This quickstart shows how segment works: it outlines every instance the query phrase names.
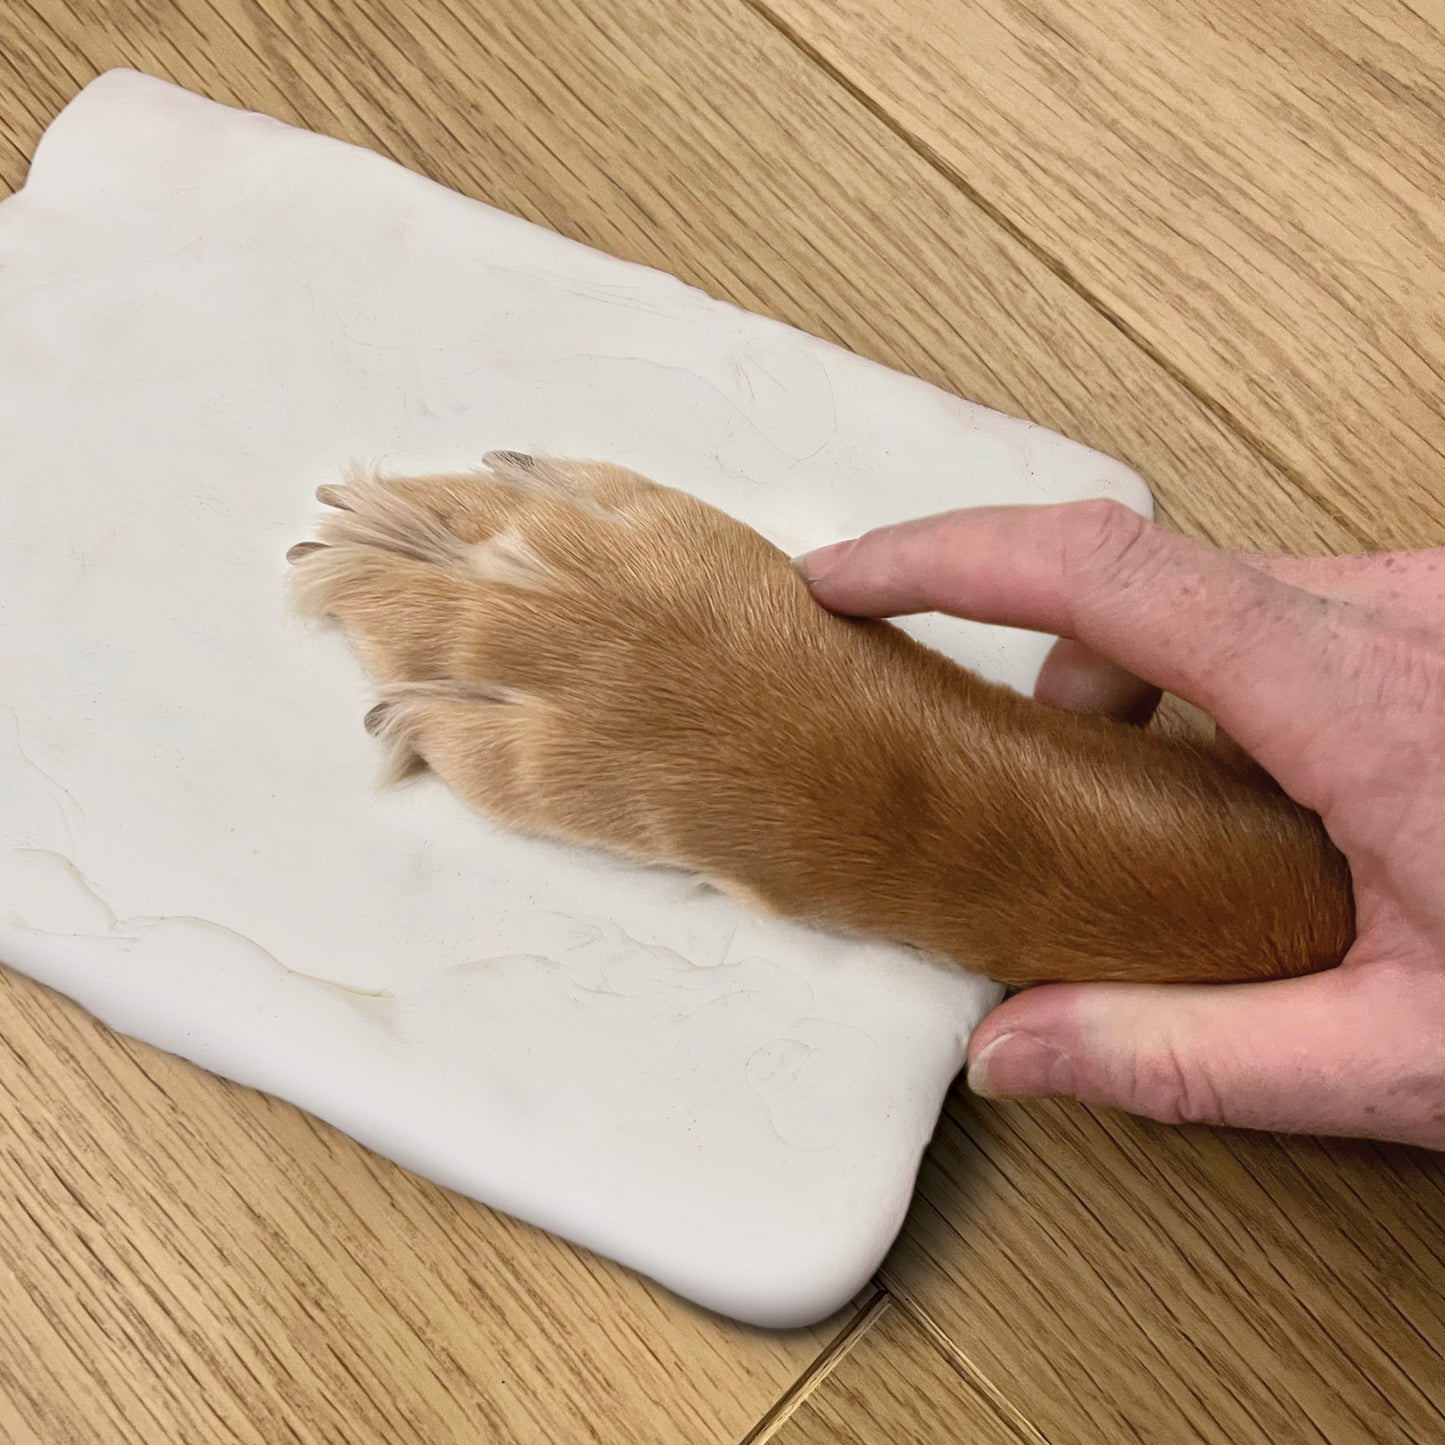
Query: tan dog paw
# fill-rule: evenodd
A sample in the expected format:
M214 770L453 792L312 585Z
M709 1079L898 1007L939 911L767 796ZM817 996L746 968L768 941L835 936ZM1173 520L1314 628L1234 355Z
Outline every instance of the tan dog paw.
M340 622L383 694L367 725L393 746L397 773L428 765L468 802L518 827L713 873L718 859L689 847L678 826L677 808L695 813L702 791L762 767L728 723L743 705L739 689L767 679L768 647L809 641L775 635L782 616L848 628L815 608L783 555L752 530L690 497L610 465L492 453L476 474L412 478L360 477L317 494L332 507L315 541L292 549L295 591L302 610ZM713 804L725 813L726 791Z

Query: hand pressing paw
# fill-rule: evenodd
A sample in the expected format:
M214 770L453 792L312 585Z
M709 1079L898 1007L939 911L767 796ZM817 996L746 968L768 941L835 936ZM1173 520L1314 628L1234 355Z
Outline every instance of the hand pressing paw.
M1066 978L1198 979L1296 973L1335 963L1350 939L1347 873L1318 823L1250 769L1199 745L1044 707L977 678L882 622L838 618L818 607L784 555L753 530L693 498L611 465L491 453L476 474L355 480L317 493L332 508L314 541L291 549L301 609L340 623L381 692L366 724L390 747L397 775L427 766L470 804L517 829L688 869L755 906L822 925L879 934L1011 982Z

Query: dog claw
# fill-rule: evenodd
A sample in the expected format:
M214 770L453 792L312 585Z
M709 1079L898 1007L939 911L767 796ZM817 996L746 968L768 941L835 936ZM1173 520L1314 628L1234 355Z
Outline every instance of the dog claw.
M504 466L524 470L531 470L535 465L535 458L529 454L511 451L490 451L483 456L483 464L489 466Z
M343 488L330 484L323 484L316 489L315 497L318 501L339 510L348 511L352 510L345 499L345 493Z
M308 541L298 543L289 548L286 554L287 561L293 563L314 552L325 549L325 544L318 542Z

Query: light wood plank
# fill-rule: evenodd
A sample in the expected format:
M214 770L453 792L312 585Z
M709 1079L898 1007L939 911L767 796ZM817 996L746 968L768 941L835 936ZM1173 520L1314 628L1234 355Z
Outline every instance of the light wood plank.
M1177 1130L1060 1103L991 1106L959 1097L952 1102L934 1144L908 1226L883 1272L887 1286L937 1326L978 1371L1050 1440L1207 1442L1236 1445L1271 1442L1426 1442L1445 1437L1445 1170L1438 1155L1359 1143L1327 1143L1200 1129Z
M757 1445L955 1445L1042 1445L1042 1438L1014 1419L970 1380L960 1360L950 1359L903 1308L887 1304L850 1350L772 1433L759 1436Z
M1445 224L1445 55L1439 5L1387 0L1325 6L1300 0L1264 5L1247 0L968 0L757 0L787 31L892 119L892 123L1044 254L1295 476L1300 484L1374 545L1437 545L1445 540L1445 265L1438 239Z

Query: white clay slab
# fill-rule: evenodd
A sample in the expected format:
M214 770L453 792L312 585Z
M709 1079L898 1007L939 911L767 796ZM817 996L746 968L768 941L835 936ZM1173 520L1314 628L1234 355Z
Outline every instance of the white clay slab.
M623 1261L701 1303L753 1322L794 1325L827 1315L871 1274L898 1229L939 1105L996 985L900 951L765 921L679 877L509 835L465 810L434 782L383 793L378 750L360 724L372 694L341 639L295 622L283 602L284 550L311 531L314 489L356 458L402 470L468 467L493 447L608 458L699 493L796 551L886 520L966 504L1114 496L1147 508L1144 485L1121 464L454 194L370 153L223 107L132 72L114 71L91 84L46 132L25 189L0 209L0 957L126 1032L298 1104L415 1171ZM1041 638L929 620L911 629L992 677L1027 687L1044 653Z

